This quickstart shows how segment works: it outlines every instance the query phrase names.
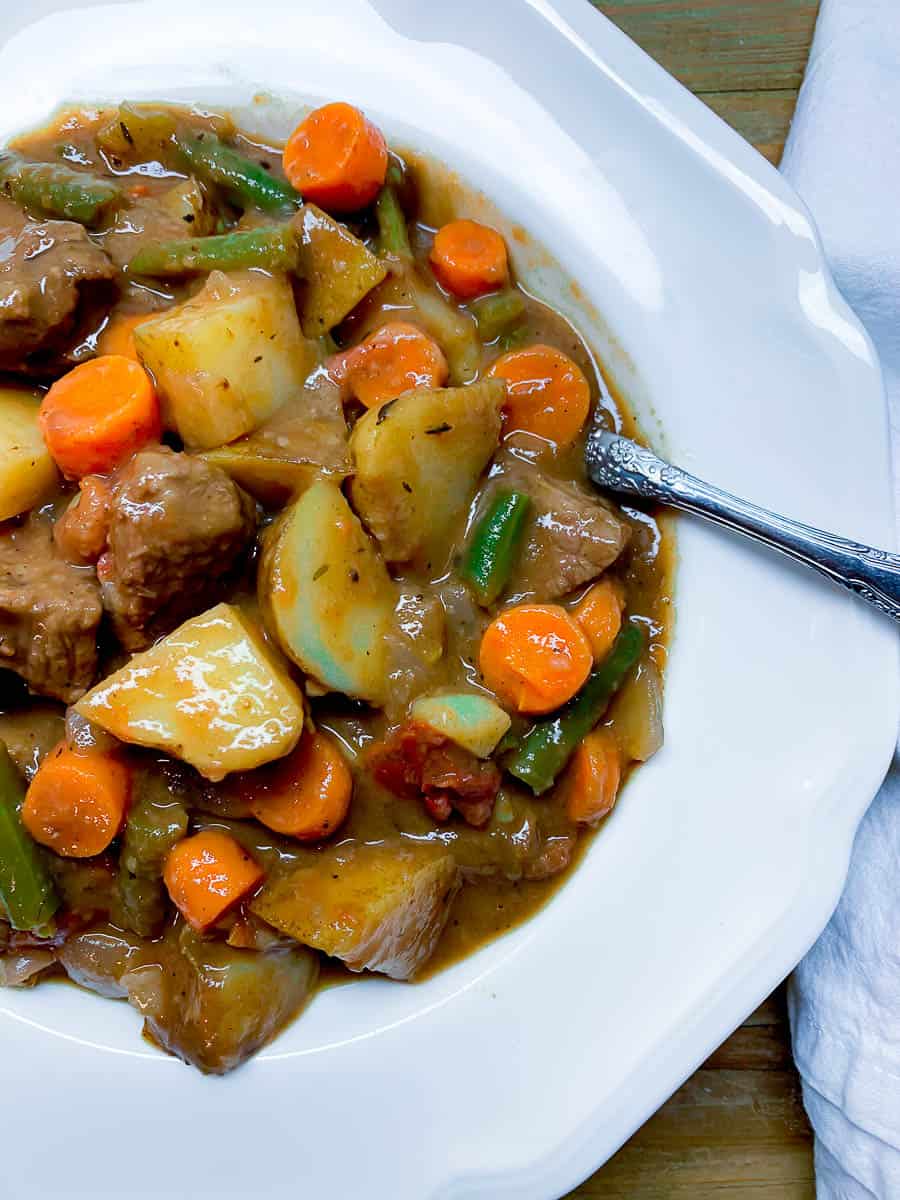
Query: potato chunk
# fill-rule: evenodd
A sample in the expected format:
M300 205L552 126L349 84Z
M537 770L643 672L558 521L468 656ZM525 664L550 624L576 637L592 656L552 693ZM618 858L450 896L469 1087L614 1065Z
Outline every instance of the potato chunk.
M387 268L363 243L341 224L312 204L306 204L294 220L300 248L299 273L305 281L305 291L300 311L303 332L307 337L314 338L330 331L378 284L386 278Z
M451 527L468 506L478 479L497 446L501 427L500 410L506 391L502 380L486 380L463 388L412 390L376 409L369 410L357 423L349 441L356 472L351 488L351 500L363 521L377 539L388 562L422 561L446 554L446 543Z
M179 434L188 449L204 449L225 444L254 430L300 390L316 362L313 348L301 333L290 285L286 279L253 272L226 274L214 272L201 292L186 303L140 323L133 334L140 359L155 377L167 426Z
M410 709L410 717L414 722L426 725L480 758L488 758L510 727L511 720L507 713L489 697L475 693L449 693L416 698Z
M259 597L267 627L287 656L329 690L378 703L383 701L388 684L386 635L394 620L394 590L380 555L349 506L336 482L320 479L307 489L266 534L259 574Z
M40 502L52 487L56 479L56 469L42 438L37 422L39 403L38 394L22 389L3 387L0 391L0 521L4 521L28 510Z
M183 625L97 685L76 706L77 712L121 740L161 750L187 762L210 780L220 780L230 772L248 770L289 753L302 733L305 711L301 693L282 668L270 657L259 631L236 608L222 603Z
M391 843L347 845L323 852L313 865L296 867L270 881L250 905L253 912L298 941L342 960L351 971L375 970L396 979L410 979L431 956L446 923L460 880L454 856L441 848L417 843L403 844L399 840Z
M207 1073L222 1074L237 1067L267 1043L297 1015L314 992L320 967L317 956L300 946L275 944L264 950L237 949L216 940L200 938L188 928L170 930L162 942L151 943L154 951L146 954L147 964L127 972L120 981L127 989L129 1001L145 1016L145 1028L164 1049Z

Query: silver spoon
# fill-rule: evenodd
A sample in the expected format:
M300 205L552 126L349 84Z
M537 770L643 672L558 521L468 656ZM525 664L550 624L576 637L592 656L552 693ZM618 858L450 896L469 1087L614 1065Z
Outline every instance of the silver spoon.
M588 437L584 455L588 474L597 485L616 492L664 503L699 515L752 538L815 569L900 622L900 555L873 548L782 517L738 498L703 481L662 460L651 451L626 438L597 428Z

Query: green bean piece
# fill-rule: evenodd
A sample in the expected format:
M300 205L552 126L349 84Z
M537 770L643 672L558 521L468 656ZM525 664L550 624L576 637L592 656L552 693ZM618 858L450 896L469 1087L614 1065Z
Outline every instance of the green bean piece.
M525 311L525 302L522 294L517 288L510 288L474 300L468 306L469 310L475 318L482 341L488 343L505 334L523 318Z
M149 776L144 779L138 800L130 810L123 838L118 880L120 906L119 919L125 926L141 936L150 937L158 933L165 919L166 898L162 877L166 857L174 845L186 836L188 825L188 813L181 803L172 799L163 781Z
M531 788L535 795L540 795L549 789L579 744L602 718L612 698L640 657L644 644L644 634L638 625L629 622L620 632L607 658L593 670L587 681L575 697L555 715L534 724L527 733L517 749L504 764L506 771Z
M297 210L302 205L302 196L287 183L271 175L263 168L250 160L211 133L177 139L178 148L193 172L200 178L221 186L243 204L251 204L266 212L275 213L288 213Z
M381 190L376 201L376 218L378 226L378 252L381 257L389 255L411 262L412 254L406 219L399 202L395 188L390 184L386 184Z
M39 850L22 825L19 813L25 792L24 786L4 744L0 741L0 900L14 929L43 934L51 933L51 920L60 904L52 881L41 859Z
M258 267L273 271L296 271L298 264L299 250L296 233L290 225L238 231L222 235L186 240L173 240L146 245L129 261L128 270L133 275L156 276L176 276L220 270L227 271L245 268Z
M0 191L22 207L42 212L52 217L70 220L86 225L96 225L111 208L122 202L122 193L114 183L57 163L30 162L14 154L0 155Z
M529 334L527 326L523 324L515 327L505 334L500 337L498 341L498 347L502 353L506 353L524 346L528 340Z
M531 500L526 494L512 491L502 491L495 496L484 515L479 521L471 538L460 569L461 576L470 583L480 604L487 607L503 592L513 571L522 545Z

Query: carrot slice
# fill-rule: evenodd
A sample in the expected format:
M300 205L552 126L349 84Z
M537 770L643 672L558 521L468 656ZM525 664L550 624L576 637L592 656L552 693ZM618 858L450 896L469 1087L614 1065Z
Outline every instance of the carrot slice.
M94 751L73 750L61 742L44 760L31 782L21 812L21 819L33 839L62 856L77 858L93 857L106 849L122 828L130 795L130 774L126 766L110 754Z
M430 254L430 260L435 276L444 288L458 298L468 300L503 287L508 279L508 258L505 242L499 233L490 227L466 218L447 223L436 233Z
M576 750L561 784L562 793L569 818L579 824L594 825L609 813L615 805L621 779L621 761L619 749L610 729L600 728L588 734Z
M384 183L388 164L388 154L385 140L379 129L367 119L360 110L346 103L336 102L320 107L308 115L292 133L283 153L284 171L290 183L306 199L332 212L351 212L364 207L373 201Z
M524 432L536 435L560 448L572 444L584 425L590 411L590 388L585 375L574 361L562 352L551 346L537 344L502 355L491 366L488 373L492 377L505 379L507 383L507 397L504 407L504 422L506 433Z
M207 929L243 898L257 887L264 877L264 872L254 858L233 838L222 832L206 830L176 843L167 856L164 869L164 880L170 897L185 919L193 928L201 932Z
M106 474L145 443L159 438L161 430L159 403L149 375L139 364L122 355L105 355L77 366L53 384L41 403L39 418L42 433L51 455L66 476L78 478L88 474Z
M621 628L624 597L622 586L617 580L605 579L593 585L572 611L573 617L584 630L591 644L595 662L599 662L607 656Z
M537 714L550 712L567 702L582 687L593 665L593 657L587 635L564 608L556 605L525 604L513 607L498 615L485 630L480 647L480 668L486 684L508 704L522 713Z
M99 355L120 355L139 362L133 334L136 327L150 318L153 314L146 313L113 314L100 334L97 345Z
M334 739L321 732L305 733L297 747L290 755L270 767L250 774L245 791L253 816L273 831L305 841L318 841L330 837L344 821L349 810L353 784L351 772L344 756Z
M345 398L355 398L368 408L377 406L400 395L404 391L419 387L442 387L448 376L448 365L440 346L419 328L406 322L390 322L377 330L362 342L348 350L332 356L327 365L330 377L341 386Z

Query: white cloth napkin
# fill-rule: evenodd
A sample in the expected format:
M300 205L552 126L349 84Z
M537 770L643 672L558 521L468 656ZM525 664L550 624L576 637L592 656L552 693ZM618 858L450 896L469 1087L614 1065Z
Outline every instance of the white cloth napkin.
M895 757L892 770L857 833L845 892L828 927L793 975L789 993L794 1052L802 1080L805 1104L816 1134L816 1166L819 1200L900 1200L900 758ZM900 467L900 0L822 0L814 44L781 168L814 214L837 283L875 341L885 373L891 414L896 504Z

